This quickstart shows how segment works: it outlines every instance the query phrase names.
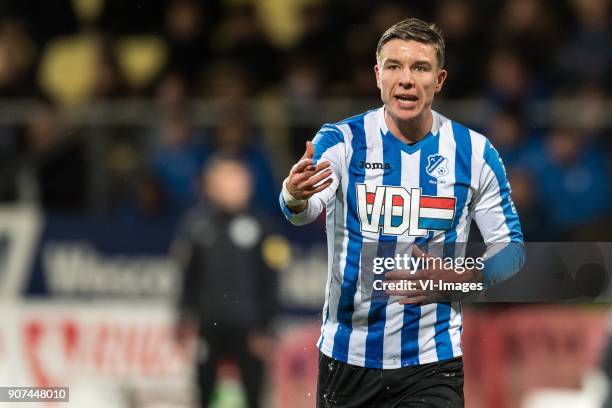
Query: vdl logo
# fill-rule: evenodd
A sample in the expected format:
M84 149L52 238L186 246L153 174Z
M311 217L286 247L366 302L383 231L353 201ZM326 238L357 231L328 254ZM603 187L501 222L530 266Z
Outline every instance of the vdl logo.
M455 215L456 197L425 196L421 194L421 188L413 188L409 190L400 186L389 186L383 185L375 187L375 191L368 192L365 184L356 184L356 195L358 206L358 213L362 231L376 233L381 232L386 235L402 235L407 232L411 236L427 236L429 231L433 230L442 231L450 230L453 225Z

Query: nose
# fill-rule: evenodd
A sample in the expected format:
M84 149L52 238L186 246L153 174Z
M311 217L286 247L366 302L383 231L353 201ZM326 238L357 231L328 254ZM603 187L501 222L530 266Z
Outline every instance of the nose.
M400 74L399 81L399 86L408 89L412 88L414 86L414 82L409 68L403 68Z

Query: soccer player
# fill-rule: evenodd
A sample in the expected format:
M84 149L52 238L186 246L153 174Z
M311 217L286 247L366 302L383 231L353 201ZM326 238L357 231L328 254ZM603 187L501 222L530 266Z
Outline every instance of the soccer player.
M411 255L425 259L441 256L429 253L434 243L453 244L467 241L471 221L475 220L489 249L495 243L509 243L505 247L485 255L485 268L470 267L459 273L455 269L435 265L413 271L391 270L384 275L387 282L424 280L492 285L516 273L524 263L523 237L503 165L497 152L486 138L432 110L433 97L441 90L447 75L444 65L444 41L437 26L416 19L407 19L392 26L380 38L376 52L375 76L384 106L336 123L324 125L311 142L307 142L305 154L292 168L283 183L280 204L284 214L295 225L310 223L326 208L329 266L321 335L317 345L320 349L317 406L322 407L460 407L464 406L462 352L460 341L462 320L459 301L442 301L440 290L388 290L385 297L375 297L372 288L372 267L365 253L374 245L376 254L395 254L396 246L411 245Z

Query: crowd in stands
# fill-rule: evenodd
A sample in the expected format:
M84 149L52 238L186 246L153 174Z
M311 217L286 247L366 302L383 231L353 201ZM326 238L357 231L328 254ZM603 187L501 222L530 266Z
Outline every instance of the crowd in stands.
M437 22L446 39L446 67L450 73L440 99L453 102L475 97L486 101L486 115L474 127L493 140L506 164L527 240L608 240L612 234L611 129L608 112L612 87L612 26L609 0L443 0L433 1L305 0L301 1L159 0L135 1L115 0L0 0L0 105L6 107L23 100L34 101L24 120L0 124L0 201L7 203L32 200L53 211L151 219L176 216L196 202L202 168L215 153L237 156L248 164L256 187L252 205L259 211L277 215L277 194L288 164L301 155L305 140L312 137L322 122L300 127L288 124L282 142L285 149L274 149L264 128L256 125L245 101L283 99L310 108L332 98L366 100L372 108L380 104L373 73L374 51L382 31L403 17L413 16ZM153 100L159 114L150 118L150 126L70 126L64 113L77 106L127 100L131 98ZM191 100L223 101L213 126L200 127ZM575 103L563 115L543 113L535 107L569 100Z

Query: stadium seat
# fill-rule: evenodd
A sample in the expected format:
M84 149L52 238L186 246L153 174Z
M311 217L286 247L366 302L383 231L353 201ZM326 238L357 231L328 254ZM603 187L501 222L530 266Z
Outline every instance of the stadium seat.
M87 23L96 20L99 16L102 10L104 4L104 0L73 0L72 2L75 13L77 17L81 23Z
M120 39L116 46L117 56L120 66L127 80L132 87L136 89L141 89L150 83L150 82L159 72L166 62L168 53L166 45L163 40L158 37L142 35L143 36L131 36Z
M82 35L78 36L57 38L48 44L41 59L39 74L39 81L44 91L57 101L64 104L76 104L80 102L90 94L93 83L93 71L97 48L97 40L95 36L89 35Z

